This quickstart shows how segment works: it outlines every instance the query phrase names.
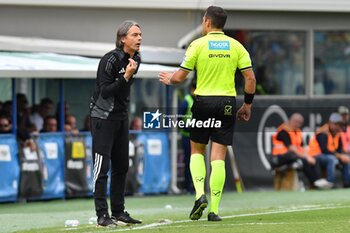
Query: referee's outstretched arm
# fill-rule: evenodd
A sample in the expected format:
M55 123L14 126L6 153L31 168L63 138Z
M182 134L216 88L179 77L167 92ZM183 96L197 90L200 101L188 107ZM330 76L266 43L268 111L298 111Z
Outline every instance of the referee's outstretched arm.
M187 76L189 72L182 69L179 69L175 72L160 72L158 76L159 77L159 81L163 83L164 84L169 85L181 83L184 81Z

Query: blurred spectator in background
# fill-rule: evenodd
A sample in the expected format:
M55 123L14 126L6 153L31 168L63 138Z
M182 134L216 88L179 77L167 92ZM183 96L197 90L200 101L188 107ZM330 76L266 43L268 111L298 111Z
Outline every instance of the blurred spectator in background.
M77 130L76 119L75 115L71 114L68 114L65 119L65 130L66 132L70 132L75 134L79 133L79 132L78 128ZM66 128L66 124L67 126L67 131Z
M190 135L189 129L181 128L180 129L180 133L182 137L182 145L184 153L183 164L184 162L185 167L184 171L185 185L185 190L189 193L194 193L194 189L190 169L190 158L191 154ZM186 122L188 118L189 120L192 119L192 113L191 109L194 101L193 99L194 95L194 92L196 88L196 79L193 79L190 85L190 89L189 93L185 96L183 101L180 106L179 113L181 115L183 115L182 120Z
M130 130L142 130L142 119L139 117L134 117L130 124Z
M68 124L66 123L64 126L64 131L70 133L72 133L72 127Z
M305 89L306 77L304 73L306 56L305 58L306 40L305 33L294 31L282 31L240 30L232 30L226 29L229 36L232 36L242 43L250 53L252 61L255 67L255 71L257 84L257 94L263 95L265 94L281 94L285 95L292 94L305 94ZM239 93L243 93L243 83L239 77L236 77L236 88ZM262 66L262 70L258 68ZM239 72L235 74L239 76ZM261 75L267 75L265 77Z
M334 83L328 73L326 66L322 60L322 59L316 57L314 60L314 94L318 95L331 94L332 94L335 87Z
M11 126L11 121L9 117L4 115L0 115L0 134L2 134L11 133L12 125Z
M5 101L2 106L1 115L5 115L9 117L11 117L12 113L12 101L8 100L9 101Z
M18 128L25 128L26 122L28 120L29 114L28 102L27 98L24 94L20 93L18 93L16 94L17 102L17 124Z
M319 161L322 167L326 168L327 174L327 180L334 184L335 182L335 171L336 165L340 162L343 178L343 183L344 187L350 187L350 157L343 153L342 141L340 137L342 118L338 113L332 113L329 118L328 123L319 128L315 134L311 139L309 143L309 154L315 157L317 161Z
M39 132L44 132L42 133L49 132L57 132L57 120L54 115L49 115L44 118L44 122L43 129Z
M348 121L349 123L349 108L348 108L345 106L339 106L338 111L342 118L341 126L341 130L340 134L342 142L343 147L343 151L348 154L350 154L350 127Z
M36 132L37 132L36 126L30 121L30 114L31 110L28 106L28 100L25 94L19 93L16 94L17 102L17 135L19 140L24 142L25 141L30 138L30 134Z
M269 95L273 94L277 94L277 86L273 79L271 78L269 73L266 67L264 66L260 66L257 68L256 75L256 79L257 83L256 88L256 93L262 95L264 95L269 94Z
M134 117L130 123L129 129L132 130L141 131L142 129L142 119L139 117ZM139 142L137 140L137 134L135 133L129 133L129 137L130 141L132 141L135 145L136 147L139 146Z
M34 124L35 125L37 130L40 131L43 129L44 121L44 120L51 112L53 105L53 101L49 98L43 98L41 101L39 106L33 107L33 109L32 113L29 118L30 118L30 122Z
M28 128L30 127L30 122L29 118L30 112L30 108L28 108L28 101L26 96L24 95L26 94L18 93L16 94L17 102L17 126L18 130L23 131L21 130L25 131Z
M307 154L307 150L303 146L303 141L301 128L303 124L304 120L303 116L299 113L295 113L290 116L289 121L284 123L278 127L276 134L273 135L272 163L272 167L276 167L281 166L286 164L291 165L301 159L302 165L302 169L305 175L308 179L311 187L322 188L329 188L333 186L324 179L321 179L320 169L316 159L312 157Z

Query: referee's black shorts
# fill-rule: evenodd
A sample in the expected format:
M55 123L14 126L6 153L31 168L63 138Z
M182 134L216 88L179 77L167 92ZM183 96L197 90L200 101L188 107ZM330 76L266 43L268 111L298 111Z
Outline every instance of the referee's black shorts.
M210 138L214 142L225 145L232 145L233 139L234 126L236 117L236 101L235 97L227 96L195 96L193 105L191 109L192 113L192 119L203 121L207 121L209 119L215 119L215 121L221 121L221 127L217 128L213 127L206 128L202 127L200 128L196 127L190 128L190 139L197 143L203 144L207 144Z

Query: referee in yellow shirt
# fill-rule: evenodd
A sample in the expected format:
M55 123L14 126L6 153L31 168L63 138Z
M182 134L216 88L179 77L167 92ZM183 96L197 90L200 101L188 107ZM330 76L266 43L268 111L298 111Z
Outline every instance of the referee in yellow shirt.
M212 142L210 157L211 161L210 188L210 205L208 217L208 221L222 221L218 214L219 205L225 180L225 158L228 145L232 145L235 118L245 121L250 120L252 102L254 97L256 82L249 55L245 48L236 40L224 34L223 30L227 17L226 13L221 7L211 6L207 8L203 17L202 26L202 33L204 36L192 42L188 48L184 59L178 70L174 73L166 72L159 73L159 81L167 85L182 83L190 71L197 69L197 83L194 102L192 109L193 119L204 121L210 119L221 120L221 127L208 129L195 127L190 130L191 150L190 169L196 193L196 200L189 217L193 220L197 220L202 216L203 210L207 207L208 203L204 190L206 171L204 156L207 144L210 138ZM235 106L236 101L235 98L236 94L234 78L237 67L241 72L245 78L244 98L244 102L240 109L236 113Z

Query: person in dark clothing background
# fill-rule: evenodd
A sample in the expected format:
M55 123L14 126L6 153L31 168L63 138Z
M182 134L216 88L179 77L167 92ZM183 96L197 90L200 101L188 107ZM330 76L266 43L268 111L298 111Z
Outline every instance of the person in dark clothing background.
M194 189L190 169L190 159L191 153L190 136L190 132L188 128L180 128L179 131L181 135L182 139L182 146L184 153L184 180L185 178L184 186L185 190L189 193L194 193ZM192 118L192 113L191 109L193 105L194 99L194 92L196 88L196 79L192 79L190 86L190 93L186 94L179 110L180 115L183 115L182 119L185 121L188 119L191 120Z
M130 92L130 88L133 82L141 61L139 53L142 38L140 26L136 22L130 21L125 21L118 27L116 38L116 48L103 56L100 61L98 69L94 92L90 103L91 129L93 139L94 183L94 200L98 226L113 227L117 225L128 225L141 223L141 221L132 218L125 210L125 187L126 177L129 165L129 134L128 111ZM111 218L108 212L107 195L107 181L109 168L111 167L110 194Z
M49 115L44 118L44 122L42 130L39 132L43 133L52 132L57 132L58 128L58 125L56 117L52 115Z
M5 115L1 115L0 113L0 134L6 134L11 133L12 126L11 123L10 117L9 117Z

